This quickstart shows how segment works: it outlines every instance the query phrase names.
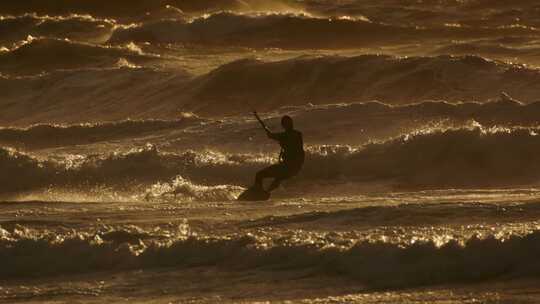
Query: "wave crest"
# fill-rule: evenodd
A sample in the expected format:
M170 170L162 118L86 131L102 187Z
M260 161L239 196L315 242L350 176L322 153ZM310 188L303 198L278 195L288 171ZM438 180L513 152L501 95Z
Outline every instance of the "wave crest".
M305 166L294 182L333 181L390 183L398 187L413 188L494 187L504 185L531 185L540 182L540 159L537 152L540 148L538 138L539 128L486 128L476 125L467 128L436 130L422 130L387 141L371 143L360 147L340 146L308 146ZM9 149L1 149L0 161L6 169L0 175L4 186L1 190L5 193L49 187L105 185L122 189L147 188L151 185L162 185L165 193L187 194L196 198L192 193L199 193L201 198L210 197L217 192L215 198L226 198L238 188L230 187L223 189L221 185L246 185L251 183L255 172L272 162L272 158L261 155L239 154L226 154L209 151L187 151L179 154L159 152L155 146L150 145L144 148L104 155L66 155L63 160L40 160L32 156ZM18 175L27 177L17 181L11 177ZM184 178L173 181L178 175Z
M105 19L98 19L88 15L79 15L75 14L62 16L42 16L35 14L27 14L12 16L0 16L0 28L4 34L0 38L0 43L9 46L24 40L29 36L62 39L66 39L96 43L101 43L107 41L112 33L116 25L114 21Z
M237 196L246 188L230 185L218 185L212 186L198 185L180 176L176 176L170 183L157 183L148 188L144 197L144 199L153 201L160 200L171 200L176 201L179 199L183 201L189 200L206 201L225 201L236 200Z
M491 187L504 185L533 184L539 181L540 158L534 156L540 145L537 139L539 129L535 128L484 128L479 125L468 128L441 130L423 130L381 143L372 143L357 149L338 149L331 147L318 148L309 155L317 166L306 166L302 175L323 177L330 179L342 178L363 181L390 181L402 186L426 188L435 187L445 188L452 187L467 187L476 186Z
M406 246L379 241L373 242L359 241L341 245L331 244L323 238L316 240L309 238L303 242L293 236L273 240L266 237L259 239L250 234L219 238L182 234L169 241L155 242L145 239L151 236L140 230L109 231L100 233L59 237L54 240L43 237L17 236L0 227L0 278L22 278L102 271L116 271L162 267L216 266L227 269L255 269L261 266L299 269L310 268L317 274L349 277L357 280L373 288L392 288L489 279L505 275L516 277L535 277L540 275L540 265L538 261L540 233L535 231L522 236L514 235L505 239L472 237L462 244L452 241L438 245L433 242L414 242Z
M209 73L197 77L181 71L169 72L150 68L128 69L115 68L121 58L125 58L129 65L159 64L164 63L161 59L123 47L99 47L54 40L49 43L45 40L26 45L27 55L43 47L45 51L53 51L57 48L68 50L82 50L77 54L46 62L42 57L31 59L23 64L28 70L16 68L13 63L14 52L0 52L0 62L6 62L4 68L17 73L38 72L44 67L59 68L77 68L76 73L72 71L58 71L34 78L0 77L0 85L6 96L14 101L0 115L0 121L21 123L52 122L70 123L84 121L102 121L135 118L174 118L179 109L203 115L225 116L245 113L246 105L262 111L273 111L285 106L299 106L309 104L347 103L377 100L394 106L429 100L444 100L450 103L469 101L485 102L497 98L501 90L527 103L535 101L540 91L540 72L518 65L506 64L473 56L457 57L450 56L401 58L397 57L367 55L352 57L327 56L321 57L305 57L273 62L266 62L255 60L240 60L222 66ZM107 69L79 69L85 67L107 66ZM43 104L44 97L56 102ZM44 107L31 107L30 104L40 104ZM84 110L81 116L81 106Z
M114 67L121 58L136 63L144 63L153 60L158 60L160 56L154 55L144 54L136 47L129 45L123 47L115 46L116 47L73 42L65 39L35 38L30 36L28 40L16 47L6 52L0 53L0 61L3 71L9 74L21 75L36 74L46 71L52 71L60 69L72 69L95 68Z
M315 17L304 13L298 14L253 14L249 15L227 12L221 12L195 19L191 23L184 20L169 20L153 21L135 26L117 28L111 37L110 42L128 42L132 41L160 43L179 43L201 45L259 47L273 47L297 49L308 48L336 49L343 48L364 48L372 46L391 45L436 40L442 36L448 39L461 39L484 38L517 35L528 35L537 34L538 29L527 27L505 27L489 28L485 27L467 28L448 26L437 26L428 28L412 26L394 25L372 22L365 18L341 18Z
M127 120L114 122L96 123L90 123L70 125L39 124L24 128L0 128L0 142L11 145L24 148L33 148L63 146L94 143L102 141L125 138L135 136L140 136L146 133L156 132L173 129L180 129L197 124L203 121L195 116L189 116L186 114L185 118L174 120Z
M198 111L217 115L223 111L222 105L226 103L228 111L237 113L245 109L246 104L268 111L274 110L279 106L305 105L306 103L321 104L357 101L376 100L395 105L404 104L428 100L442 100L453 102L476 100L483 101L496 98L501 89L521 100L536 100L540 87L533 83L540 83L540 73L534 69L528 69L522 66L505 64L475 56L463 56L413 57L403 58L380 55L363 55L354 57L327 56L323 57L303 57L275 62L266 62L248 59L236 61L222 66L215 70L192 81L191 99L196 102ZM531 84L524 88L523 83Z
M130 22L150 19L169 18L183 18L185 14L196 15L217 12L225 10L230 10L240 12L273 11L296 11L302 6L287 0L178 0L139 0L135 2L130 0L116 0L114 3L107 0L94 0L90 2L83 0L58 0L52 3L42 3L29 0L21 0L16 2L4 2L0 3L0 12L14 15L35 12L39 14L54 15L79 14L89 14L95 16L113 18L123 21Z

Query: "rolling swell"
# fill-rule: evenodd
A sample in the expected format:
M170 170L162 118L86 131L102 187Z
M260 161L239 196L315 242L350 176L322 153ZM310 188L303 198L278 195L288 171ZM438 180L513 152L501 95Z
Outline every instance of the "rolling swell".
M475 55L495 59L510 61L516 61L529 64L538 64L540 57L540 49L534 46L522 48L503 45L499 43L476 41L478 42L462 43L455 43L435 49L432 53L434 54Z
M445 227L457 225L478 223L482 227L491 227L490 224L515 223L531 222L533 227L540 214L540 204L537 200L530 203L506 204L478 203L474 201L479 195L486 194L504 195L516 199L520 197L529 197L537 190L464 190L470 194L476 194L470 200L457 203L439 203L431 204L423 202L419 203L408 203L395 206L374 206L333 211L320 211L281 216L269 216L253 220L246 221L240 226L247 228L277 227L275 229L299 229L321 231L347 231L364 229L366 235L373 233L369 229L376 227L415 227L426 234L424 228L428 230L437 227ZM470 227L462 227L464 235L473 235L481 232ZM437 235L451 234L446 231L437 231ZM497 227L500 232L505 231L504 227ZM398 234L393 236L397 239L403 235ZM434 191L443 194L446 191ZM386 200L391 196L385 195ZM475 218L470 218L473 213Z
M181 129L202 121L195 117L186 117L176 120L129 120L113 122L90 124L66 125L68 126L46 124L36 125L26 128L0 128L0 142L2 143L25 148L35 148L86 144L115 139L138 136L153 132L172 129Z
M376 102L323 105L317 106L313 105L293 107L283 107L266 120L271 125L279 125L279 116L285 114L291 115L304 132L307 140L312 145L323 144L338 145L336 144L362 145L370 141L381 141L421 129L470 126L475 121L486 127L503 126L537 126L540 122L540 107L538 103L523 104L503 93L499 100L486 103L465 103L453 104L445 102L426 102L402 106L394 106ZM255 136L258 125L253 120L234 119L224 122L199 118L188 114L179 114L180 119L168 120L123 120L118 122L73 124L69 125L39 124L23 128L9 127L0 129L0 143L6 146L28 149L87 144L112 140L143 137L149 135L163 134L188 127L195 133L183 135L183 146L195 149L211 146L219 149L227 146L239 148L231 151L243 151L266 150L267 145L263 137ZM209 136L201 137L195 134L212 134ZM343 125L347 125L347 131L343 130ZM321 125L321 120L327 123ZM248 137L253 139L247 142Z
M316 48L330 49L392 45L407 43L418 43L424 41L445 39L466 39L521 35L528 36L537 34L537 29L525 27L472 28L443 26L427 28L376 23L361 18L357 19L347 19L341 18L333 19L313 17L308 15L276 14L247 15L222 12L188 22L181 20L170 20L154 21L127 28L117 28L111 37L110 42L119 42L123 43L134 41L142 42L147 41L154 43L179 43L201 45L254 47L258 48L273 47L293 49Z
M230 112L244 110L246 104L254 106L261 110L275 110L278 106L303 105L307 103L320 104L372 100L377 100L393 105L417 102L424 100L444 100L450 102L469 100L485 101L496 98L500 91L505 91L520 100L536 100L540 91L540 74L537 70L488 60L474 56L455 57L451 56L401 58L381 55L365 55L354 57L345 57L331 56L312 58L298 58L276 62L265 62L249 59L232 62L192 81L192 103L187 104L188 108L205 113L216 114L224 109L220 106L226 104Z
M540 95L540 73L535 69L493 61L474 56L454 57L450 56L401 58L389 56L366 55L354 57L327 56L321 57L303 57L275 62L267 62L249 59L236 61L222 66L204 75L196 77L181 71L165 71L148 68L132 69L111 69L122 57L135 63L153 62L160 59L125 48L95 46L47 39L36 41L13 52L0 53L0 62L15 72L25 72L13 65L14 58L29 58L22 64L30 71L38 72L45 68L73 68L110 66L100 70L59 71L33 78L0 77L0 87L4 93L0 98L0 105L4 105L0 115L0 121L7 124L25 125L44 122L69 123L137 118L175 119L178 113L190 111L204 115L226 116L245 113L246 105L262 111L273 111L285 106L313 104L348 103L359 101L376 100L393 105L407 104L427 100L444 100L450 103L475 100L482 102L497 98L500 91L505 91L517 99L533 103ZM39 52L69 52L67 56L45 61ZM80 50L78 54L71 54L72 50Z
M296 106L282 107L267 119L270 125L279 125L279 115L287 114L293 116L297 124L304 132L307 140L312 144L338 144L361 145L374 140L380 141L425 128L439 128L468 126L473 120L486 127L501 126L537 126L540 122L540 105L537 101L526 105L506 95L502 94L498 100L485 103L469 103L427 102L401 106L394 106L376 102L341 104ZM228 123L187 116L179 112L176 119L166 120L147 119L143 120L122 120L114 123L74 124L67 125L41 124L23 128L0 128L0 143L7 146L32 149L37 148L91 143L155 133L164 130L192 126L199 132L212 135L198 138L187 135L185 143L191 143L193 149L208 146L219 147L228 143L232 146L241 147L243 151L251 151L255 147L266 146L262 137L256 136L257 122L235 118ZM90 118L89 111L85 111L86 119ZM245 142L250 136L254 141ZM153 107L148 107L145 111L152 111ZM123 114L136 113L127 111ZM347 125L347 132L342 128ZM324 126L319 123L325 121Z
M115 67L121 59L138 64L159 59L159 57L144 54L138 49L132 45L121 47L112 47L73 42L66 40L43 38L31 39L27 42L13 49L6 52L0 53L0 63L2 66L1 71L8 74L28 75L36 74L45 71L52 71L60 69L75 69Z
M470 128L424 131L379 143L371 143L359 148L344 146L309 146L304 169L293 181L298 183L318 181L331 182L372 182L389 183L399 188L416 189L466 187L488 187L537 184L540 179L540 157L537 152L540 148L538 138L539 128L485 128L478 126ZM182 153L163 153L150 145L144 148L101 155L67 155L61 160L42 160L28 154L24 154L12 149L0 149L0 163L5 170L0 174L3 194L47 188L106 186L147 194L151 197L167 194L184 193L189 183L202 186L245 185L250 183L254 172L274 161L270 156L187 151ZM188 190L196 194L197 187L192 187ZM14 180L13 175L22 177Z
M470 127L479 124L486 127L511 127L515 126L536 127L540 122L540 106L538 102L524 104L503 93L498 100L485 103L477 103L471 102L454 104L446 102L425 102L401 106L396 106L375 102L321 105L287 106L282 107L277 111L266 115L265 119L271 128L278 128L281 116L285 114L292 116L297 126L304 134L305 141L311 145L341 145L360 146L373 141L383 141L420 130L428 130ZM218 150L233 152L247 152L275 151L275 146L258 132L259 124L254 120L235 119L225 123L214 121L197 128L198 132L212 135L205 137L185 137L186 147L197 149L211 146Z
M371 288L394 288L485 280L507 276L515 278L537 277L540 273L540 266L537 257L540 252L540 233L535 231L522 236L514 235L504 239L471 237L461 245L454 240L438 246L432 241L418 242L404 246L393 243L357 241L347 245L330 245L324 237L315 241L310 238L304 242L296 238L260 239L252 235L235 235L228 237L180 236L170 242L153 242L145 238L143 233L125 231L57 237L55 241L43 236L26 236L0 228L0 278L27 278L102 271L118 271L167 267L217 266L221 268L237 270L255 269L262 266L266 269L312 269L315 275L321 274L346 277L357 280Z
M325 16L364 16L376 22L381 22L393 24L407 24L425 26L429 26L445 24L466 25L475 27L482 26L503 26L518 23L530 26L538 26L539 22L537 13L538 7L536 3L526 0L521 0L516 2L481 0L453 1L424 1L420 2L392 0L388 1L346 1L342 2L328 1L311 1L307 0L305 9L312 13Z
M0 98L0 104L3 108L0 112L0 120L6 125L28 126L37 123L55 123L68 124L117 120L162 118L177 119L182 113L179 102L187 80L192 79L189 74L181 70L170 72L159 71L148 68L132 68L121 66L101 69L67 70L60 70L40 76L26 77L0 77L0 84L3 94ZM114 57L107 57L109 50L98 49L98 53L104 53L106 62L113 63ZM90 57L86 63L93 65L97 64ZM76 61L72 65L81 66ZM112 52L125 52L120 49ZM64 65L59 58L60 65Z
M310 143L323 144L339 144L362 145L370 141L379 141L394 137L421 129L469 126L473 122L477 122L484 126L490 127L497 126L537 126L540 122L540 104L536 102L528 104L524 104L503 93L499 100L485 103L475 103L471 102L454 104L446 102L425 102L401 106L394 106L376 102L312 106L287 107L282 109L283 112L293 116L297 125L301 128ZM275 125L280 123L277 118L268 120ZM347 129L343 130L345 124ZM321 125L322 120L325 124Z
M202 18L189 22L178 20L167 20L144 23L137 27L119 28L114 32L109 41L115 43L150 41L154 43L181 43L202 45L264 47L297 48L323 48L357 47L384 42L398 42L389 37L389 32L397 30L394 27L362 21L335 20L331 21L327 19L315 18L299 15L286 15L274 14L258 16L242 15L230 13L218 13L206 18ZM407 28L399 29L406 37L399 37L405 42L412 39L413 30ZM336 31L342 35L336 36Z
M26 14L15 16L0 16L0 30L3 34L0 38L0 43L7 47L11 44L27 39L28 35L36 37L44 37L92 42L105 42L110 36L115 25L114 21L108 20L96 19L90 16L71 15L50 17L51 16L40 16L33 14Z
M77 0L53 0L46 3L34 0L22 0L15 2L4 2L0 4L0 13L15 14L23 14L29 12L35 12L40 14L59 15L76 13L81 14L90 14L95 16L115 18L124 21L132 21L150 18L177 17L183 17L184 13L193 14L197 14L208 13L225 10L230 10L243 12L250 11L270 10L279 11L288 10L300 7L292 1L284 0L189 0L140 0L136 1L124 0L119 0L112 2L105 0L95 0L91 1Z

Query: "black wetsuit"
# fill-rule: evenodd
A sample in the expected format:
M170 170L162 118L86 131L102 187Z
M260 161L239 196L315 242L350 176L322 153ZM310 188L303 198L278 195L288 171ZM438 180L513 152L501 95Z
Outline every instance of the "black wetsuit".
M271 191L279 186L282 181L298 174L303 165L305 156L303 145L303 140L302 133L293 129L279 133L268 133L268 137L277 141L278 141L281 147L280 162L277 164L272 165L258 172L256 175L255 185L262 188L262 183L264 178L274 178L274 181L267 191Z

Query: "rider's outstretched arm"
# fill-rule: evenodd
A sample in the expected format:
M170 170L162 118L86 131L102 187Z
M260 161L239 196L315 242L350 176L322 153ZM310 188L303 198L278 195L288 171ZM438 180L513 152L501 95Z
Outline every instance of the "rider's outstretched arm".
M258 120L262 127L265 131L268 137L272 139L275 139L275 134L270 131L269 129L259 116L257 112L255 110L253 113L257 120Z

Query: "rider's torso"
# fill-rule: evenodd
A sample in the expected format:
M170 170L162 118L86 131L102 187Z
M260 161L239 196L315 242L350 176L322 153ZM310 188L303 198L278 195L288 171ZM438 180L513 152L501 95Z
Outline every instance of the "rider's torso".
M281 161L286 164L295 165L301 165L304 161L304 154L302 133L298 131L294 130L290 130L279 134L278 140L282 150L280 156Z

